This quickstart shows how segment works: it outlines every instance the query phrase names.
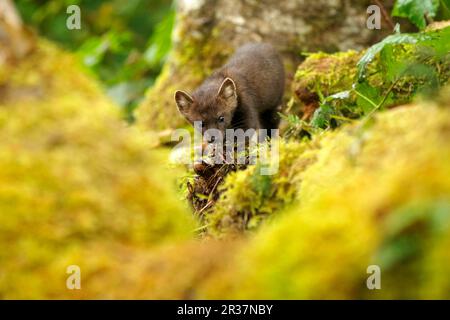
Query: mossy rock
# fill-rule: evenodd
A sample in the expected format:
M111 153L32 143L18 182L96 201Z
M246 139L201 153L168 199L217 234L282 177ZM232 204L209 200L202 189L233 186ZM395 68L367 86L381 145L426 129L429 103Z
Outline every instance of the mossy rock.
M192 238L193 223L171 189L156 154L148 148L147 135L124 126L110 102L103 97L96 84L79 71L73 58L44 43L32 60L24 61L8 83L8 92L45 92L44 96L25 95L14 100L2 98L0 109L0 138L5 142L0 149L0 178L5 182L0 189L0 213L0 244L0 297L5 298L221 298L449 298L450 180L450 90L436 100L405 106L379 113L363 126L358 122L321 135L308 142L291 141L280 145L280 172L264 182L255 174L256 166L234 174L225 189L223 202L216 205L218 222L229 212L231 219L244 213L256 218L256 225L269 216L271 220L240 239L216 241L207 237L201 241ZM379 265L382 273L382 290L370 291L366 286L368 265ZM82 290L66 290L67 265L80 265ZM215 231L222 236L235 227L227 229L219 222ZM56 66L63 66L67 73L63 75ZM235 220L240 227L245 220Z
M311 142L300 143L296 142L280 143L279 150L280 156L278 166L278 173L274 175L261 175L260 165L251 166L246 169L229 174L226 178L224 183L219 188L220 197L212 209L207 211L204 215L208 233L220 237L224 234L236 234L251 230L256 230L262 222L276 215L282 207L294 201L300 188L302 173L308 166L315 162L317 150L320 146L319 139Z
M315 110L319 107L321 97L325 97L350 89L356 80L357 72L357 64L363 54L362 52L350 51L346 52L341 52L333 54L317 53L308 56L304 62L298 68L292 85L293 97L290 108L287 112L298 114L302 120L310 120Z
M130 255L157 245L191 238L195 227L193 219L177 193L173 176L163 164L156 151L151 150L151 137L127 126L120 118L120 110L106 98L96 83L82 71L75 58L44 41L39 41L38 47L33 54L14 66L14 72L4 73L1 80L0 107L0 178L2 182L0 192L0 298L15 298L69 297L75 293L65 288L66 268L72 264L81 266L83 279L102 279L101 270L107 265L114 265L121 248ZM98 257L97 262L86 266L85 256Z
M389 298L412 299L435 298L448 299L450 295L448 242L450 238L450 100L450 89L446 97L438 102L439 106L429 102L417 105L406 106L378 114L371 126L365 128L357 125L347 126L320 138L320 148L315 154L316 160L300 172L301 180L296 189L296 200L274 219L250 237L248 244L238 252L230 269L222 275L223 291L218 292L213 281L203 294L208 298L276 299L308 299ZM381 268L381 290L369 290L366 285L368 277L367 268L373 264ZM229 194L247 194L248 183L240 179L233 179L240 182L233 186ZM241 177L248 173L242 172Z

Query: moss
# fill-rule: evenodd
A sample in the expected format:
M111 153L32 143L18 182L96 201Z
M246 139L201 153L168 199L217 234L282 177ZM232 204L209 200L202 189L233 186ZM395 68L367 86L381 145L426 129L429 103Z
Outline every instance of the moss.
M227 285L218 293L212 281L203 294L209 298L279 299L390 298L449 298L449 286L450 258L447 253L450 213L450 109L437 107L429 103L418 106L406 106L378 115L373 125L362 132L359 126L346 126L321 138L321 147L316 154L317 160L301 173L302 180L296 203L256 233L235 257L235 265L222 275ZM382 289L371 291L366 286L368 265L378 265L381 269Z
M315 154L320 144L318 138L314 141L301 143L293 141L289 142L281 142L279 152L280 150L279 168L278 173L272 176L268 175L261 175L259 166L251 166L244 170L229 174L226 178L225 182L220 188L221 197L212 210L206 214L206 223L209 233L218 236L229 233L240 232L246 230L254 230L260 225L262 221L271 216L285 206L291 203L296 199L302 178L302 173L309 165L315 161Z
M144 248L191 238L195 225L185 207L176 197L173 177L164 166L156 164L160 159L150 148L152 141L136 129L127 127L120 119L120 112L103 94L97 84L81 71L75 58L61 51L45 41L41 41L35 53L15 66L15 72L2 78L2 93L0 99L0 181L0 270L0 298L33 298L71 295L65 288L66 266L80 263L85 279L101 277L98 273L108 264L113 264L121 250L109 249L125 247L133 254ZM98 262L85 266L83 259L88 255L97 256Z
M320 135L308 142L283 142L280 147L280 170L276 176L260 177L255 166L231 175L224 186L224 194L209 219L218 234L259 225L262 217L271 220L240 239L229 241L216 241L207 236L200 242L192 237L193 223L174 195L163 167L155 164L161 160L154 150L149 150L147 136L123 125L111 103L103 97L96 84L79 71L73 58L44 43L33 59L23 62L5 83L10 91L28 93L13 100L3 96L0 105L0 178L3 182L0 189L0 297L5 298L221 298L283 298L449 298L450 257L448 253L450 210L450 90L432 102L424 102L378 113L371 123L348 125ZM65 286L67 265L79 264L82 274L82 290L67 290ZM382 273L382 291L370 291L366 289L367 265L380 265ZM229 215L233 223L223 223ZM65 66L63 75L58 66Z
M300 65L296 73L293 85L294 89L304 89L323 96L328 96L332 94L346 90L355 82L357 71L356 65L364 53L353 51L330 54L324 53L317 53L309 55L305 61Z

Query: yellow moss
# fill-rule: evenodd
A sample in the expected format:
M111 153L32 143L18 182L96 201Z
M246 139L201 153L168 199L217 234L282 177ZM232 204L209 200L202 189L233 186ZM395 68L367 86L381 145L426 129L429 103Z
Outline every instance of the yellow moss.
M319 53L311 54L299 67L295 75L293 86L294 91L300 88L304 88L312 92L316 92L319 90L322 95L326 96L349 89L354 82L357 72L356 66L363 53L352 51L347 52L341 52L333 54Z
M232 175L224 187L226 192L209 219L222 228L227 215L247 213L249 220L270 216L270 221L237 242L197 241L192 239L193 222L176 197L160 159L149 147L149 137L123 124L110 102L103 97L96 84L79 71L74 59L44 42L36 53L4 78L0 106L0 251L0 298L186 298L450 298L450 258L448 253L450 227L450 89L434 102L425 102L380 113L363 127L360 122L326 133L310 142L289 142L280 144L280 173L267 179L256 175L257 166ZM66 290L67 265L80 265L82 274L82 290ZM382 288L379 292L366 289L367 267L375 264L381 267Z
M121 122L119 111L103 94L95 82L81 72L76 60L70 55L62 52L47 42L41 42L37 51L15 67L15 71L3 79L3 90L0 99L0 181L0 280L0 298L13 298L61 297L71 295L65 287L66 267L71 264L81 264L84 279L96 279L106 265L113 265L118 253L110 248L121 247L144 248L167 242L190 238L195 228L192 218L176 195L172 177L158 161L154 151L150 150L152 139ZM98 262L87 266L82 259L88 254L93 255L99 254Z
M295 299L314 298L449 298L449 285L450 259L448 253L448 238L450 230L450 109L427 104L418 106L407 106L379 114L370 128L361 129L358 125L345 127L322 138L316 161L304 170L297 204L271 223L260 230L238 254L235 263L229 273L224 275L228 283L223 292L215 291L213 282L204 295L209 298ZM368 265L377 265L381 268L382 289L371 291L366 288L367 270Z

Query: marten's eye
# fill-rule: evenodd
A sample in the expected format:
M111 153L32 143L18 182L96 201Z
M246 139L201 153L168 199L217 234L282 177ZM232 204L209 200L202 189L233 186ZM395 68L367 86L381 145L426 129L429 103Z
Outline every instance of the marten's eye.
M218 122L220 123L223 123L225 120L223 116L221 116L218 118Z

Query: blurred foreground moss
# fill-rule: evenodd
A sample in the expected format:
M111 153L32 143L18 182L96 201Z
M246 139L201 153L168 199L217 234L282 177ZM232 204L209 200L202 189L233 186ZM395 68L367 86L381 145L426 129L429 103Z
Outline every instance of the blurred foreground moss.
M150 148L152 141L151 137L125 125L120 119L119 110L105 98L98 86L81 71L74 58L46 42L40 42L36 51L16 66L2 67L0 102L0 234L0 298L34 298L70 296L71 292L65 288L66 268L70 264L80 265L85 279L95 278L104 266L113 265L122 251L153 246L159 243L189 238L195 228L192 218L176 195L169 174ZM82 264L86 255L96 262L87 266Z

